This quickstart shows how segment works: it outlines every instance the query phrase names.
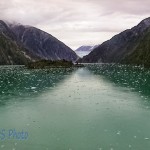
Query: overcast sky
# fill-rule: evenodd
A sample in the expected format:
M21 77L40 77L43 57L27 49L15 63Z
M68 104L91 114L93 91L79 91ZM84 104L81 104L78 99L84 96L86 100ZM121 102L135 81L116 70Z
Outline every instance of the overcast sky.
M26 25L31 25L39 28L51 34L66 44L73 49L75 49L82 45L94 45L99 44L109 39L114 35L126 29L134 26L140 22L143 19L150 17L150 0L0 0L0 13L1 19L10 21L14 21L19 22Z

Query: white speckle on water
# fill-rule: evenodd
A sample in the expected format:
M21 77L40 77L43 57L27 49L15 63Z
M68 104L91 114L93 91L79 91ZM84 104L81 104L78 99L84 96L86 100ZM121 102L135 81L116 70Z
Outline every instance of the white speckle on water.
M121 131L119 131L118 130L117 135L120 135L121 133Z
M27 72L25 73L23 74L25 75L29 75L31 73Z
M32 90L36 89L36 87L31 87Z
M134 138L137 138L137 136L134 136Z

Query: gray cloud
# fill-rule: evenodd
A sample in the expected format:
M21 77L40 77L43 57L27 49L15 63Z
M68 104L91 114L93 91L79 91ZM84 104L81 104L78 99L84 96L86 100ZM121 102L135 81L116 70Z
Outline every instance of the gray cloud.
M128 0L124 1L120 0L63 0L11 0L5 1L7 0L0 0L0 9L1 19L9 21L15 21L24 24L32 25L46 31L55 36L73 48L77 48L81 45L88 44L99 44L104 41L116 34L139 23L143 18L149 17L150 13L149 5L150 7L150 1L148 0L140 1L142 0Z

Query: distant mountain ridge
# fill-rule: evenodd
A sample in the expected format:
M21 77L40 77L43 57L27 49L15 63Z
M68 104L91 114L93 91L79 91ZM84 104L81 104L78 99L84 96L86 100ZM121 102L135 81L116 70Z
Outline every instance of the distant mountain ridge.
M91 51L97 46L82 46L80 47L76 50L74 51Z
M106 63L126 63L139 64L148 65L150 63L149 59L150 61L149 53L150 55L150 42L149 38L150 34L149 35L150 29L150 18L146 18L148 19L145 19L136 26L131 29L126 30L117 35L113 37L109 40L103 43L96 48L90 53L86 56L79 60L79 62L90 63L97 63L101 62Z
M76 54L80 56L81 57L82 57L89 54L92 50L96 48L98 45L94 45L96 46L83 46L79 47L76 51L75 49Z
M20 24L16 24L6 23L4 21L0 20L0 32L1 40L4 42L0 42L0 53L1 55L0 60L0 64L7 64L5 65L12 64L18 64L18 60L17 62L17 57L20 63L19 64L25 64L30 61L41 60L41 59L54 60L60 60L64 59L70 61L75 61L79 58L76 53L63 43L51 35L41 30L31 26L25 26ZM11 53L7 54L6 51L10 51L11 49ZM17 50L18 55L16 55L15 54ZM22 59L20 60L20 54ZM10 47L10 42L12 46ZM15 60L14 59L14 54L15 56ZM21 60L23 60L25 61L21 61Z

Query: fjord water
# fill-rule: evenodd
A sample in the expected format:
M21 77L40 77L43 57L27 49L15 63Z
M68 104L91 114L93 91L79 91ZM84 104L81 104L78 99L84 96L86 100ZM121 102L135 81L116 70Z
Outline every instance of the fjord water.
M88 65L84 68L69 69L61 68L46 70L28 70L23 67L10 67L6 66L0 68L0 131L3 129L7 130L14 129L17 131L27 131L29 136L27 140L22 140L10 139L0 140L0 149L9 150L28 150L26 149L35 150L129 150L149 150L150 146L150 70L138 67L108 64L96 64L94 65Z

